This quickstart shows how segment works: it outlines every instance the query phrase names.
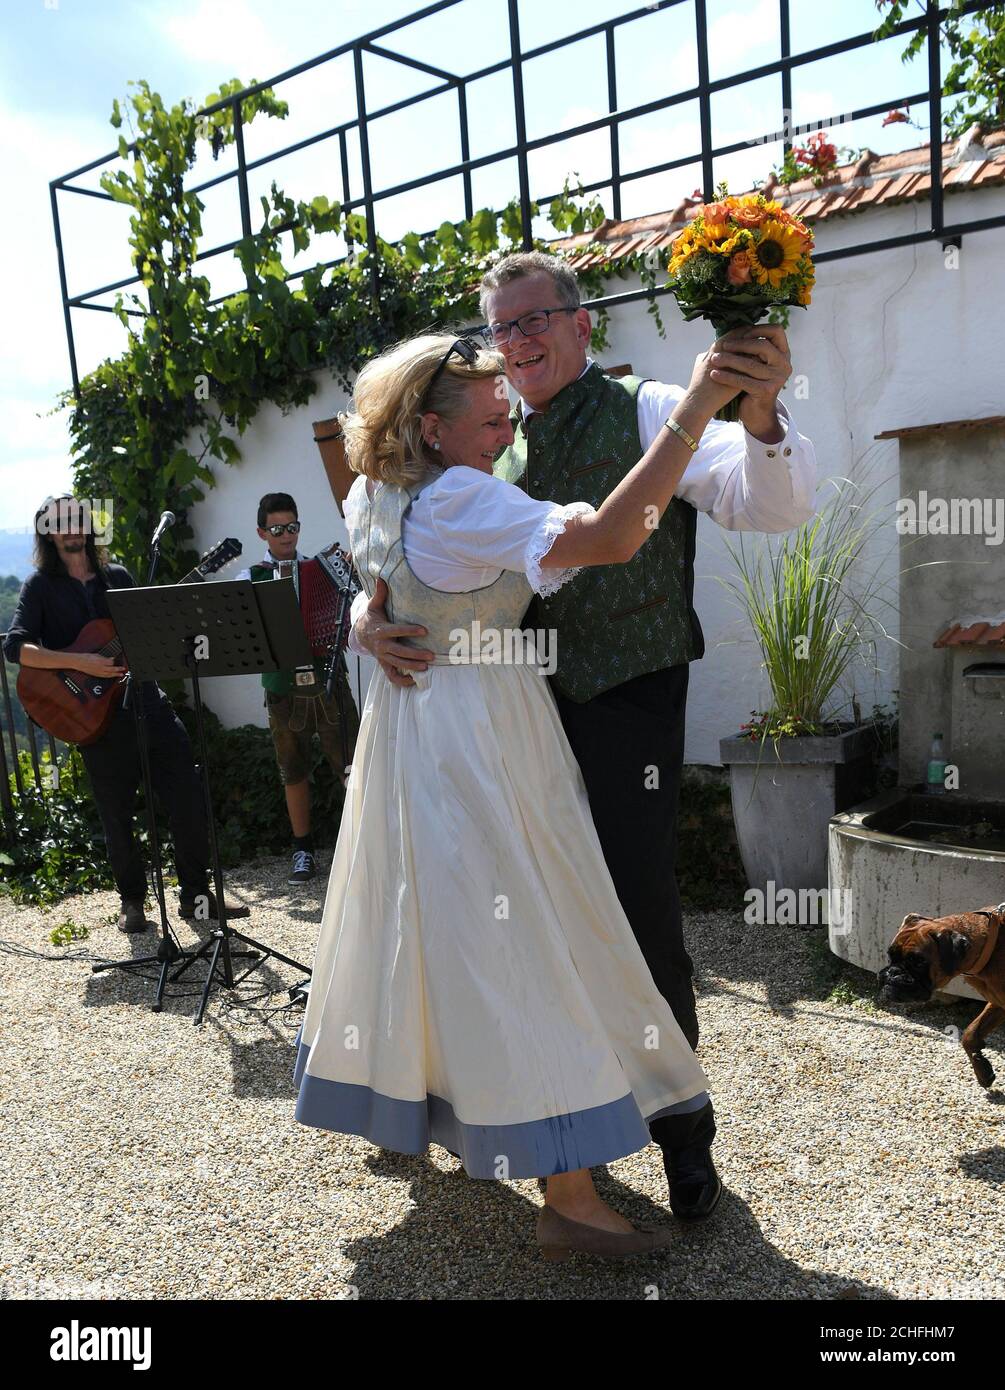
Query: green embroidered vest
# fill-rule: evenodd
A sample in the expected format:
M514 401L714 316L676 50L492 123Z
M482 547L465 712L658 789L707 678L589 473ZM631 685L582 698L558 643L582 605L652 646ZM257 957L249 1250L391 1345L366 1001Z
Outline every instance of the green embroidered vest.
M297 687L295 680L295 672L291 670L262 673L261 678L262 687L268 692L278 696L288 695L295 690L301 694L317 694L323 687L323 670L320 661L314 661L315 685ZM270 566L263 564L252 564L249 571L252 582L260 582L274 579L274 571Z
M699 659L705 650L701 630L692 604L696 509L674 497L650 537L628 564L588 567L549 598L534 597L525 618L525 626L556 630L557 667L552 679L559 692L580 703L640 675ZM636 397L644 377L608 378L594 362L582 377L561 390L544 412L534 412L526 422L517 416L514 444L495 465L494 473L520 486L534 498L562 503L583 500L597 508L642 456Z

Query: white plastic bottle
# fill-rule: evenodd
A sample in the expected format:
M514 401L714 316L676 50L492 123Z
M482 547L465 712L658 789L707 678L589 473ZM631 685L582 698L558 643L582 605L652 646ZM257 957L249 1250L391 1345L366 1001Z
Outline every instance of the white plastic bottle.
M945 775L947 764L943 746L943 733L936 732L933 737L927 768L927 793L935 795L942 795L946 794Z

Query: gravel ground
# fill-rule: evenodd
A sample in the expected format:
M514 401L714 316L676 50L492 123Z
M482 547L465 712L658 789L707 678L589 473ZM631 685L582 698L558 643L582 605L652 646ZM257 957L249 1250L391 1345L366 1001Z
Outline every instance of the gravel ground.
M293 1119L292 1046L300 1011L253 1012L215 991L204 1028L193 1027L196 997L171 998L161 1015L151 1013L152 984L117 972L92 974L90 959L37 960L31 950L59 957L47 933L65 919L90 926L89 940L68 950L109 958L148 952L155 937L124 938L114 927L114 893L69 899L48 914L0 900L3 982L0 1291L5 1298L754 1299L1004 1298L1005 1111L1001 1089L983 1094L948 1030L965 1026L977 1004L932 1005L917 1013L878 1011L836 978L818 931L745 926L739 912L693 914L685 925L697 972L702 1063L711 1079L718 1118L717 1161L727 1190L712 1221L680 1232L666 1252L619 1263L579 1257L558 1266L540 1260L532 1239L540 1195L537 1181L473 1182L442 1148L421 1158L390 1154L361 1140L303 1127ZM286 857L246 866L228 877L228 891L253 905L250 934L310 964L327 876L289 889ZM670 1221L659 1149L651 1147L594 1173L606 1198L634 1220ZM243 1005L277 1010L297 972L265 966L237 991ZM1004 1078L1003 1036L992 1039L987 1053ZM181 923L183 942L197 935Z

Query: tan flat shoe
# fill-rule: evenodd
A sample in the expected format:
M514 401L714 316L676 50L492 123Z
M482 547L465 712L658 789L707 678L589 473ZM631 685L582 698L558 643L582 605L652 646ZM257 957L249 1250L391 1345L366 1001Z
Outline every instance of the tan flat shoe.
M537 1220L536 1235L541 1255L546 1259L556 1261L568 1259L574 1253L584 1253L609 1258L622 1258L637 1254L648 1253L668 1245L675 1239L675 1232L669 1227L636 1226L631 1232L617 1233L573 1221L563 1216L546 1203L541 1209Z

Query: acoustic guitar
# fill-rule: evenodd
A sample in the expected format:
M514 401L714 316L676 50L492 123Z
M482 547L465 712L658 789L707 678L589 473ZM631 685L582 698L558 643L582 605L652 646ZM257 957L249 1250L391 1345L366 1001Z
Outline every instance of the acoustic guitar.
M35 723L61 741L86 746L95 742L105 733L121 701L124 677L91 676L73 669L20 667L16 688L23 708ZM111 619L94 619L84 626L73 644L63 650L67 653L93 653L122 660L122 648ZM205 553L199 562L180 582L198 584L242 554L242 545L237 539L227 538Z

